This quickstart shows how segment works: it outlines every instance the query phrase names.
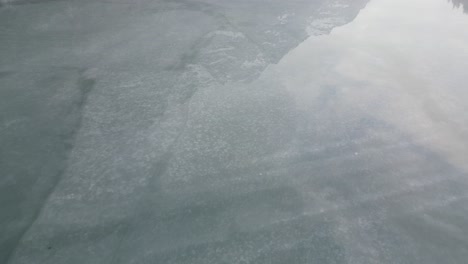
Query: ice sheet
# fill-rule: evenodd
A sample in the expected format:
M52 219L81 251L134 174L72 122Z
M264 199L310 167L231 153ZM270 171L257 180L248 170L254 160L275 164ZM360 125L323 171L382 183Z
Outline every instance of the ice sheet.
M46 1L1 1L0 19L0 263L378 263L465 263L468 258L468 162L468 93L465 88L468 65L468 16L463 13L461 1L429 0L342 0L248 1L240 0L130 1Z

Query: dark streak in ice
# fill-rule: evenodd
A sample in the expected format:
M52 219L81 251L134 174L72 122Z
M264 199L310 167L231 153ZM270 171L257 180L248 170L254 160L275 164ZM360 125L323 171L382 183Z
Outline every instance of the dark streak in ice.
M14 250L23 237L39 216L42 210L47 203L48 198L54 191L61 180L63 175L66 170L66 161L73 147L73 142L77 133L80 129L82 120L82 111L84 106L91 91L93 90L96 80L92 78L88 78L83 75L84 71L79 71L79 77L76 83L76 89L78 89L78 95L69 104L65 109L59 110L64 112L61 120L54 120L60 122L63 127L58 135L60 140L57 144L62 145L63 164L54 176L43 176L42 180L47 182L43 188L43 190L39 190L37 196L34 201L36 208L32 209L33 214L19 231L16 236L7 237L7 240L2 242L5 245L0 245L6 249L6 250L0 254L0 260L5 259L7 263ZM54 77L44 80L48 82L54 82L56 77ZM49 162L46 155L45 162ZM70 71L70 69L65 69L65 72ZM4 192L3 195L7 195L9 194ZM48 158L53 160L53 157ZM14 201L17 203L21 201ZM0 194L1 199L2 194Z

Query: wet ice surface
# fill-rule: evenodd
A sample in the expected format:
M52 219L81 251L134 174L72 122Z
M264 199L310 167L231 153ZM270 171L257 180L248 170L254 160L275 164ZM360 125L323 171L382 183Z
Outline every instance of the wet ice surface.
M458 1L432 0L399 0L227 1L201 0L171 1L44 1L0 1L0 263L465 263L468 258L468 126L466 76L468 69L468 20Z

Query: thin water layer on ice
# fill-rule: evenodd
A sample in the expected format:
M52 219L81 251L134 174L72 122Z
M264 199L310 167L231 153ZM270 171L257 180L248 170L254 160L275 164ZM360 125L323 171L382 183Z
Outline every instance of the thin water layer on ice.
M462 1L416 0L213 1L209 0L166 1L17 1L1 1L0 14L0 178L0 262L14 263L464 263L468 257L468 226L467 187L468 127L466 79L468 64L468 16L462 12Z

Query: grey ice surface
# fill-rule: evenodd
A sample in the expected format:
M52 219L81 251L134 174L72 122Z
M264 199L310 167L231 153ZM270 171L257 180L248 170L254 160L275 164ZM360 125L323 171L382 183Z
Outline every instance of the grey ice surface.
M468 257L468 17L463 0L47 0L0 0L0 263L16 264L37 263L191 263L280 263L354 264L381 263L467 264Z

